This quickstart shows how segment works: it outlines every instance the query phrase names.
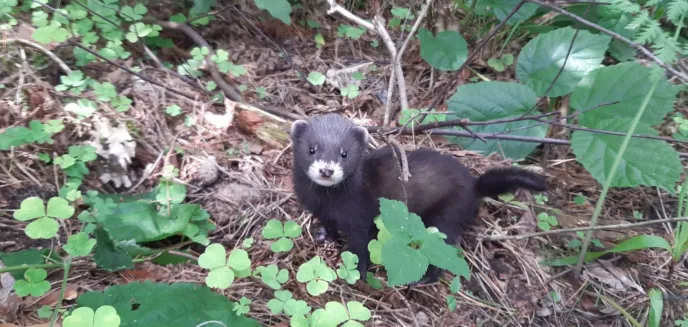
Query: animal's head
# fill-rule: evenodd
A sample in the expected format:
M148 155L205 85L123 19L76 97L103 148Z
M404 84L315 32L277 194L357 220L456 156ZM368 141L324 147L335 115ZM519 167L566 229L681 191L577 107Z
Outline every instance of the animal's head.
M294 169L300 170L306 173L313 182L326 187L335 186L343 181L359 168L360 164L364 157L369 135L366 129L337 114L327 114L314 117L308 121L300 120L293 122L290 134L292 142Z

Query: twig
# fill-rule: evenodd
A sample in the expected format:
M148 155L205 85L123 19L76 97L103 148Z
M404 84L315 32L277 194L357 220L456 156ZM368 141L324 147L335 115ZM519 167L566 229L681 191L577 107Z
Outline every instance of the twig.
M444 98L450 89L455 88L459 75L463 70L467 66L477 57L482 48L486 46L487 42L493 38L497 33L518 10L525 4L526 0L521 0L501 22L491 30L486 37L482 39L470 53L462 65L457 70L451 78L445 85L432 102L427 108L427 110L433 110L440 102L444 101Z
M19 43L23 45L28 46L34 48L38 50L44 54L52 60L57 63L61 70L67 74L71 74L72 70L57 56L53 53L42 46L38 44L28 40L22 39L6 39L4 40L0 40L0 44Z
M399 90L399 97L402 109L408 109L408 102L404 77L400 62L396 60L398 52L394 43L389 34L384 26L384 18L378 14L374 18L372 24L355 15L346 9L342 7L334 0L327 0L330 7L326 13L331 14L336 12L353 21L359 25L375 33L381 37L392 59L392 70L390 78L389 88L391 89L395 77L397 80L397 87ZM388 93L388 100L387 111L390 107L391 97L392 93ZM386 112L384 123L386 126L389 121L389 116Z
M427 14L434 0L426 0L425 4L422 8L412 28L404 42L395 55L392 62L393 67L401 67L400 63L404 52L413 36L414 36L422 21ZM392 101L394 75L393 73L390 77L388 92L388 99L382 125L387 126L391 117ZM405 96L405 80L402 75L399 75L399 82L397 83L403 84L404 94L402 94L400 84L400 102ZM408 103L406 103L406 107L408 107ZM402 101L402 108L404 107Z
M579 23L595 29L627 44L636 50L641 52L654 62L685 82L688 82L688 76L685 74L676 70L665 63L651 52L639 44L634 42L619 34L609 30L597 24L591 22L546 1L538 0L524 0L550 9L558 13L573 19L574 20Z
M492 241L522 240L541 236L557 234L572 233L583 231L613 230L616 229L630 229L637 228L649 225L674 222L688 221L688 217L682 217L678 218L672 218L660 219L635 223L631 223L595 226L590 227L582 227L563 229L545 231L520 235L501 236L479 237L479 240Z

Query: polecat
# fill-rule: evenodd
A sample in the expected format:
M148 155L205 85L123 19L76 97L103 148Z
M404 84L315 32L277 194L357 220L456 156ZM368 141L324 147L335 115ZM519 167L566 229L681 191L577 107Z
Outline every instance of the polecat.
M340 230L348 241L350 251L359 257L358 269L363 277L370 264L368 244L377 231L373 220L380 212L378 199L382 197L403 201L404 195L398 165L389 146L366 153L369 135L366 129L337 114L326 114L312 118L308 121L298 120L293 123L290 131L293 151L293 180L296 196L301 205L319 219L324 228L327 238L334 239ZM477 178L471 175L468 169L455 158L427 148L407 152L409 172L411 176L405 186L409 211L419 215L427 227L433 226L446 235L448 244L455 245L460 233L470 226L476 216L481 199L515 191L519 187L544 192L547 188L545 176L517 168L494 168ZM442 271L437 267L431 266L418 284L436 281ZM399 159L399 149L394 149Z

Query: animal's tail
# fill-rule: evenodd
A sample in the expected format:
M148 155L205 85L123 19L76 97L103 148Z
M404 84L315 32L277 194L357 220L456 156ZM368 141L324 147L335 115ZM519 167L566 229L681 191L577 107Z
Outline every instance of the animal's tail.
M547 191L547 182L545 176L524 169L513 167L508 168L494 168L489 170L479 177L475 186L476 190L480 197L492 197L507 193L512 192L519 188L524 188L533 191Z

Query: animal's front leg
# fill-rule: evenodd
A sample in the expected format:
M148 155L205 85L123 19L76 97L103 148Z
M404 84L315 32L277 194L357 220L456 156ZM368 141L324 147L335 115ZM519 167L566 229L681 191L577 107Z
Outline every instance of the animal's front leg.
M371 240L372 220L368 221L368 217L357 215L359 216L348 216L351 218L356 217L359 219L351 220L343 225L341 229L345 235L348 242L348 250L354 254L356 254L359 260L357 268L361 275L361 279L365 278L368 269L370 265L370 256L368 248L368 244Z
M337 240L338 234L337 227L336 229L336 224L330 221L321 220L321 224L322 226L315 230L315 239L316 243L323 243L327 241L333 242Z

